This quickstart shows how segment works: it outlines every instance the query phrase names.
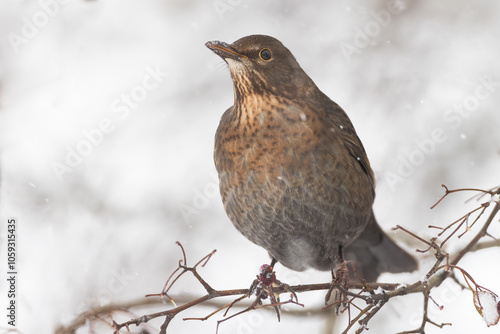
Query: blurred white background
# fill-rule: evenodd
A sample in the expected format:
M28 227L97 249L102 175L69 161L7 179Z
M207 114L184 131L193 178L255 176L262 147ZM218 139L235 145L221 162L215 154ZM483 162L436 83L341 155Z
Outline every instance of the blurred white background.
M212 156L214 135L221 115L233 102L232 82L224 62L203 45L213 39L231 42L249 34L266 34L276 37L286 45L318 86L348 112L368 153L377 178L376 216L386 232L398 223L424 236L432 236L426 225L445 226L478 204L464 204L467 194L454 195L432 211L428 209L442 194L441 183L453 188L468 187L488 188L499 185L500 155L500 2L483 0L407 1L403 0L351 1L148 0L144 1L105 0L8 0L0 2L0 109L2 245L5 241L7 217L17 217L19 238L18 329L23 333L49 333L91 306L140 298L148 293L158 293L181 256L175 241L183 243L191 265L215 248L217 253L201 273L215 289L248 288L260 265L269 261L266 252L240 236L223 211ZM463 291L451 280L431 294L445 309L429 306L434 321L454 323L440 330L428 324L427 333L497 333L498 327L488 328L473 307L471 291ZM285 311L279 324L272 312L258 311L222 324L220 333L332 332L328 320L330 313L296 318ZM392 301L368 326L377 333L390 333L419 327L422 297L416 294ZM467 255L461 264L480 284L500 294L498 248ZM182 316L203 317L214 309L201 307L183 313L171 323L171 333L214 332L217 317L206 322L182 322ZM312 271L298 274L278 266L278 278L288 283L328 282L331 274ZM413 283L422 277L432 264L432 255L421 255L420 273L381 276L380 281ZM193 279L184 278L172 292L173 296L185 293L200 297L204 292ZM324 293L299 295L310 311L321 309ZM423 246L401 233L388 232L410 250ZM460 240L451 239L448 249L451 253L473 237L475 229ZM2 246L1 300L5 299L5 250ZM344 328L348 319L343 315L334 326L335 334ZM98 325L97 333L113 333L109 327ZM499 222L495 222L490 232L500 237ZM121 315L116 320L124 321L134 315ZM162 321L150 322L157 329Z

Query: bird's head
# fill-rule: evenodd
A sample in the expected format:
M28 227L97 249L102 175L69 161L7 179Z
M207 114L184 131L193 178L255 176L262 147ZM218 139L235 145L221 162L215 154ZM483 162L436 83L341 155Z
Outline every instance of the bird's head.
M308 91L317 87L302 69L290 51L278 40L272 37L263 35L250 35L242 38L231 44L218 41L212 41L205 43L208 48L225 60L230 70L234 85L236 98L244 98L250 95L288 95L293 98L309 93Z

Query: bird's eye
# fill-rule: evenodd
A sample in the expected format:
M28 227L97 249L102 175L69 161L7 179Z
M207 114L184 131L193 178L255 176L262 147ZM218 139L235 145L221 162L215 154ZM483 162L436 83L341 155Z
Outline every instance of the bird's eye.
M265 49L260 50L259 55L262 60L267 61L271 60L272 56L272 53L270 49L264 48Z

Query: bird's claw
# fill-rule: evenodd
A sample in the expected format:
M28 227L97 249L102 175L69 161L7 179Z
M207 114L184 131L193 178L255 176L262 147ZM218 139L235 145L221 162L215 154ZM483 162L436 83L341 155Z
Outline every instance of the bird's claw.
M267 299L269 296L272 306L273 304L279 321L280 319L280 309L281 301L280 303L279 293L275 293L273 290L276 288L282 289L290 293L291 302L294 298L297 304L298 302L298 298L296 294L291 287L287 284L280 281L276 279L276 275L274 271L272 266L265 264L261 266L259 274L255 280L252 283L248 291L248 297L255 293L257 297L259 305L261 301Z
M325 297L325 305L327 305L331 298L333 291L335 291L334 299L332 305L335 305L335 311L338 316L341 307L345 308L344 309L348 307L349 301L347 295L342 291L347 291L349 288L349 272L347 266L347 262L343 261L339 266L334 276L333 271L332 273L333 278L329 289Z

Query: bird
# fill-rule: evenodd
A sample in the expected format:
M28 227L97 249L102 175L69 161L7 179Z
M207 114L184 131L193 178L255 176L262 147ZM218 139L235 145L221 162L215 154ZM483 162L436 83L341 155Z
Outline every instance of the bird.
M265 35L251 35L239 39L231 44L219 41L209 41L205 45L227 63L233 83L234 104L223 113L215 135L214 160L219 179L220 192L226 213L236 228L249 240L267 250L272 260L296 271L311 269L333 272L342 261L352 261L358 274L369 282L374 282L382 272L413 272L417 267L417 261L383 232L374 215L372 206L375 198L375 178L365 150L349 118L342 108L321 91L301 67L294 56L278 39Z

